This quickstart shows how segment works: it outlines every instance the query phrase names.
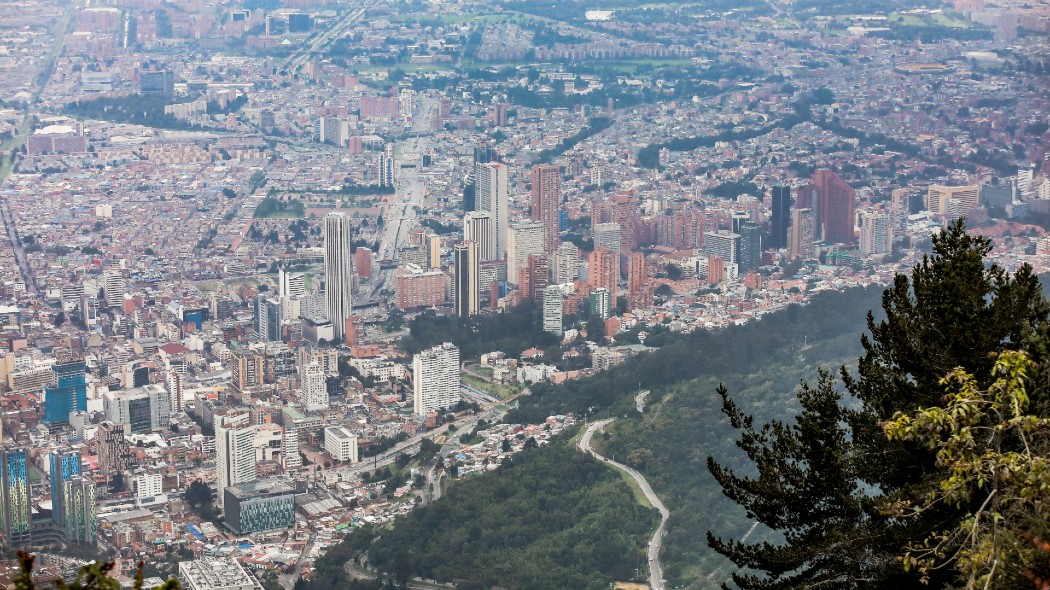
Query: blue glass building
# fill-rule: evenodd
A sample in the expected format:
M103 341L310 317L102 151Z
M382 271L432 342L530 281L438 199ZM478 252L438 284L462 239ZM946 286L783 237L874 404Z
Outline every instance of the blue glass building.
M65 514L66 496L65 482L81 474L81 461L78 453L70 450L52 451L49 457L50 463L50 478L52 505L52 518L58 525L65 525Z
M45 386L44 417L44 422L48 424L57 424L68 423L70 412L86 410L86 367L84 361L74 361L54 365L53 369L56 376L56 382L54 386Z

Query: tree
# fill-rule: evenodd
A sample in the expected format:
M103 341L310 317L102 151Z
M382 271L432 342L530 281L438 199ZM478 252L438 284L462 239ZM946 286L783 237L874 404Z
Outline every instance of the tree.
M69 584L60 579L54 585L55 590L120 590L121 586L117 579L109 576L116 566L114 562L98 563L93 562L80 568L73 582ZM36 586L32 574L33 564L36 558L23 551L18 551L19 571L12 579L12 589L17 590L35 590ZM139 561L137 565L135 580L133 590L143 590L144 586L143 562ZM179 590L180 586L177 579L172 578L156 588L156 590Z
M910 414L922 409L945 407L939 387L940 379L958 367L972 375L978 390L990 386L996 355L1005 350L1025 350L1036 364L1036 383L1046 383L1047 315L1050 310L1031 268L1024 264L1012 277L997 265L984 266L992 243L983 237L967 235L961 219L933 239L933 252L914 268L911 278L899 274L883 295L884 320L878 322L868 313L870 337L862 336L863 355L859 360L856 378L843 368L840 373L855 410L845 411L824 403L805 409L799 418L847 425L842 440L802 435L801 431L774 425L754 444L749 421L738 417L735 426L743 431L740 445L760 472L757 486L731 476L713 460L709 466L723 487L724 493L784 537L784 545L726 543L712 537L711 546L740 565L765 574L734 577L741 588L808 588L811 580L834 580L844 572L849 578L834 584L843 588L947 586L958 581L958 572L950 566L920 574L904 571L898 559L905 547L964 521L977 507L939 503L903 519L898 507L916 505L942 484L944 474L934 450L916 441L886 438L880 425L900 412ZM799 487L799 477L827 477L827 457L837 458L842 494L816 497L822 505L819 513L810 508L812 489ZM1032 389L1032 405L1045 414L1047 399L1045 388ZM799 460L775 470L767 465L779 453ZM864 538L863 546L850 546L850 539ZM816 525L820 534L809 534L806 526ZM806 579L784 577L802 573ZM777 556L791 557L787 564Z
M899 413L882 426L889 440L922 442L936 452L941 484L930 490L918 504L897 506L903 515L918 518L939 503L964 508L979 503L979 507L951 526L923 540L910 544L902 558L905 567L916 567L924 576L943 564L954 565L964 577L966 589L995 587L1018 588L1025 584L1038 560L1045 558L1028 539L1050 533L1050 418L1030 414L1029 390L1032 364L1024 352L1008 351L999 355L993 370L995 381L985 391L980 389L974 376L958 368L940 381L947 391L945 407L924 408L912 414Z

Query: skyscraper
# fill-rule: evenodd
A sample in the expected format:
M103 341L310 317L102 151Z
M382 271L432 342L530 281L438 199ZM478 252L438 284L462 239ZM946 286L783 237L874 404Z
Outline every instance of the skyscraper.
M0 532L3 536L3 541L11 547L29 540L31 531L30 519L31 513L31 497L30 484L27 474L27 466L28 452L26 448L8 446L0 450L0 491L2 503L0 507Z
M345 333L345 321L352 316L352 277L353 273L351 249L351 221L345 213L333 212L325 216L324 229L325 300L328 319L332 324L335 341L342 341Z
M620 224L616 222L595 224L592 232L594 245L595 249L604 248L615 254L618 263L621 247L622 230Z
M956 186L930 185L927 191L927 207L929 211L954 218L966 216L979 205L979 199L980 187L975 185L969 186Z
M479 261L497 260L496 236L494 231L492 215L487 211L473 211L466 214L464 218L464 240L477 243Z
M103 397L103 406L106 419L117 424L128 425L132 433L154 432L168 429L170 421L169 394L160 384L151 384L142 387L106 392Z
M856 202L856 191L834 172L822 169L815 172L813 178L813 184L817 189L819 197L819 217L818 222L820 239L826 242L835 243L850 244L854 242L854 213Z
M608 292L611 301L615 301L616 297L619 272L618 256L613 252L604 248L598 248L589 254L589 284L594 289L605 288Z
M385 187L393 187L395 182L395 166L394 145L389 143L384 145L384 151L380 158L379 185Z
M739 268L742 272L753 269L758 268L761 262L762 242L761 230L758 225L749 222L745 222L740 224L738 232L741 236L739 244L738 259Z
M108 481L113 475L121 473L130 467L130 446L125 437L125 426L109 421L102 421L96 434L96 450L99 468Z
M791 195L791 190L789 186L773 186L772 193L771 214L770 218L771 228L769 247L777 250L788 247L788 230L791 219L791 209L793 202Z
M563 242L558 247L554 255L552 262L552 269L553 279L556 284L561 284L570 282L579 275L579 266L580 262L579 253L579 249L571 242Z
M303 373L300 379L301 385L301 400L306 411L316 411L327 410L329 406L329 398L326 386L326 377L319 363L313 362L301 369Z
M560 242L561 171L557 165L544 164L533 167L530 174L531 190L531 204L530 215L531 219L541 222L544 228L544 252L552 255Z
M470 212L478 209L476 200L477 188L477 169L478 165L487 163L500 161L500 156L491 145L482 143L475 146L473 150L473 162L468 177L467 185L464 189L464 212Z
M884 254L892 251L893 231L892 219L889 214L872 211L863 211L862 215L860 249L864 254Z
M612 303L612 299L610 291L603 287L592 290L589 296L589 301L590 315L594 316L598 316L603 320L610 318Z
M67 449L51 451L49 458L49 474L52 502L52 519L58 525L63 526L65 522L64 508L65 504L65 482L76 476L80 475L81 462L79 452Z
M628 257L628 291L635 291L643 287L647 279L645 267L645 255L641 252L632 252Z
M261 342L275 342L281 340L281 331L282 309L281 301L263 293L255 297L253 301L255 326L257 335Z
M560 288L554 285L546 287L543 291L543 328L545 332L551 333L560 336L562 335L563 307L563 296Z
M215 430L216 456L216 479L218 487L218 497L221 506L223 501L225 487L251 481L256 478L256 453L254 447L254 440L257 428L253 425L248 425L246 420L238 423L218 425Z
M792 213L792 222L789 234L789 254L791 258L799 258L808 259L813 257L814 251L813 247L815 228L815 222L813 212L810 208L796 208Z
M542 301L543 292L549 284L550 268L549 257L545 254L529 254L527 264L519 270L519 291L521 296L536 301Z
M278 296L283 299L289 298L301 297L306 294L304 273L296 272L289 272L282 268L279 269L278 292Z
M63 520L62 525L65 531L67 540L72 543L94 546L97 542L97 522L96 518L95 485L93 479L87 476L76 476L62 482L64 503Z
M44 415L44 421L48 424L56 424L67 423L71 412L86 411L86 392L85 361L74 361L65 363L55 364L53 368L56 380L54 385L45 386Z
M477 243L473 241L465 241L456 245L454 249L454 267L455 293L454 306L456 317L463 318L477 314L480 309L480 269L477 251Z
M526 265L530 254L544 254L544 224L533 222L513 224L510 228L508 240L507 271L509 281L518 283L520 270Z
M425 414L429 412L452 407L460 400L460 357L459 348L448 342L422 351L413 357L414 410L416 414Z
M506 259L509 220L508 215L509 188L508 181L508 169L506 165L496 162L477 165L477 210L490 212L492 219L492 227L495 234L495 243L496 247L495 258L500 259Z
M738 263L741 235L725 230L718 230L705 233L705 240L704 253L707 255L713 255L720 256L725 263L732 264Z

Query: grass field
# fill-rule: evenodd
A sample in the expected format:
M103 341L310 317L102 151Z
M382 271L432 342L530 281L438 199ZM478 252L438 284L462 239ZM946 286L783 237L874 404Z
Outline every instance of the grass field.
M466 374L462 374L462 380L469 385L505 400L521 392L525 388L519 384L505 385L499 385L487 382L482 379Z

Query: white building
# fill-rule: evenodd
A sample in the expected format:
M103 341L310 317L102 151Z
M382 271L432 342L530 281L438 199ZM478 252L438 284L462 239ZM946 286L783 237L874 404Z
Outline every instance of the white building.
M467 213L464 218L464 241L472 241L477 244L479 260L484 261L495 260L497 256L496 234L493 225L493 217L489 211L473 211Z
M545 332L551 333L560 336L562 335L563 319L563 300L561 288L556 285L552 285L545 288L543 292L543 328Z
M254 444L256 431L256 426L248 425L245 421L235 425L220 425L216 427L215 443L216 447L216 478L218 490L218 496L220 507L223 502L225 488L236 484L253 481L256 477L256 453Z
M355 463L359 461L358 451L357 436L349 430L340 426L325 427L325 450L334 458L339 461L344 462L349 461Z
M298 272L289 272L283 269L279 269L278 282L278 294L282 301L286 298L299 298L306 294L304 273Z
M352 288L353 274L351 248L351 220L345 213L333 212L325 216L323 229L324 239L324 258L325 298L327 317L333 328L333 338L338 341L342 341L345 333L345 323L352 315Z
M302 457L299 452L299 441L298 430L291 429L285 429L283 434L282 449L283 466L285 470L290 470L297 469L302 467Z
M593 228L593 240L595 249L603 247L610 251L619 255L621 250L621 227L619 223L613 222L596 224Z
M326 377L319 363L313 362L302 368L302 374L300 378L301 388L300 397L305 411L320 411L327 410L329 406L329 401L326 383Z
M579 274L580 259L578 246L570 242L562 242L558 247L554 254L552 262L552 269L553 283L558 284L571 283Z
M103 395L103 409L107 420L122 425L129 425L132 433L141 433L151 431L160 431L168 429L170 422L169 395L167 390L159 384L151 384L143 387L107 392Z
M450 408L460 401L460 353L458 348L447 342L416 354L413 359L414 411L418 414L424 414L444 408Z
M190 590L254 590L261 589L261 585L234 559L228 558L205 557L200 560L179 562L178 579L184 587Z
M495 242L496 248L495 259L505 259L507 253L508 229L509 225L508 212L509 189L508 180L508 169L506 165L497 162L477 164L476 195L477 211L488 211L492 217L492 225L495 235Z
M131 488L137 500L143 500L157 497L163 494L162 483L164 477L160 474L141 474L132 478L131 483Z
M507 261L508 283L518 284L520 269L527 266L529 254L544 254L544 225L539 222L526 222L516 224L510 227L508 239Z

